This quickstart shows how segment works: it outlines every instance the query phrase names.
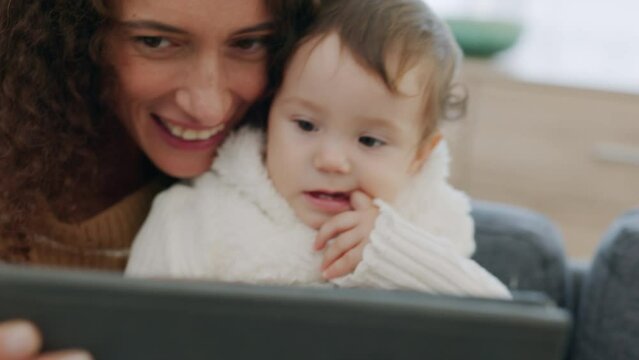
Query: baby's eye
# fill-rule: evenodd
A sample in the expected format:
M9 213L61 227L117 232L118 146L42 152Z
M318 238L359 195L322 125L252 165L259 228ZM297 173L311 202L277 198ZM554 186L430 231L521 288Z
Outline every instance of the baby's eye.
M360 136L358 140L360 144L364 145L364 146L373 148L374 147L378 147L387 144L383 141L370 136Z
M311 122L306 120L297 119L295 121L300 129L305 132L312 132L317 130L316 126Z
M134 38L136 42L148 48L153 49L161 49L169 47L172 45L171 41L163 37L159 36L138 36Z

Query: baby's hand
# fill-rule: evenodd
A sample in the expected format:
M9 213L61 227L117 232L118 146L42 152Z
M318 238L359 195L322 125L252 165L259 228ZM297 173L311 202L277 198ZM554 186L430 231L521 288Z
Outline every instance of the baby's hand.
M362 260L363 250L368 241L379 211L369 196L359 190L351 194L350 202L354 210L341 213L330 219L320 227L316 238L315 247L317 251L326 248L321 269L323 273L323 277L328 280L343 276L352 272Z

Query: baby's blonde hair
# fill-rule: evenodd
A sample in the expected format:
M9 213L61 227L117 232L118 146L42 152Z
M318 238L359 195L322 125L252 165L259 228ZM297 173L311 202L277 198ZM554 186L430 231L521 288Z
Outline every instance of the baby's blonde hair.
M463 108L466 99L453 96L451 92L451 84L461 58L461 52L446 24L435 15L422 0L319 0L317 4L317 19L298 47L310 40L337 32L343 44L363 66L379 76L390 91L394 93L399 93L398 85L406 73L417 66L430 66L429 80L425 78L423 90L425 111L424 138L428 137L436 128L439 119L449 117L449 110L454 107ZM391 56L395 57L392 69L390 66Z

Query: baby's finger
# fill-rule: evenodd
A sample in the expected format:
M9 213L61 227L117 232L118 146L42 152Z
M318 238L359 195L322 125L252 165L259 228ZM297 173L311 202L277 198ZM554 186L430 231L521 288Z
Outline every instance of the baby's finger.
M324 253L321 269L324 270L331 266L334 262L359 244L364 238L361 233L355 229L350 231L342 233L329 244Z
M360 244L353 248L338 259L329 267L323 272L323 276L326 280L330 280L336 278L346 275L354 271L358 265L362 261L363 255L363 250L366 244L364 243L358 243Z
M350 201L352 206L354 210L361 210L370 208L373 204L373 199L362 191L356 191L351 194Z
M325 223L322 226L319 230L316 236L315 245L314 244L316 250L322 250L328 241L338 236L339 234L349 230L356 226L359 222L359 217L357 213L351 211L347 211L339 214L330 219Z

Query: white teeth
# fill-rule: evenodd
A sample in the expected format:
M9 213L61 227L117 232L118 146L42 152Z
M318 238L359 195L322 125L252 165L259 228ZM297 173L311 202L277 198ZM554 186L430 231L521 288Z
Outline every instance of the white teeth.
M221 124L213 128L206 130L200 130L186 129L178 125L173 124L160 119L160 120L166 127L170 131L172 135L186 141L207 140L220 132L224 129L224 123Z
M210 130L208 131L204 131L198 132L196 133L197 137L197 140L205 140L209 138L216 133L211 134Z
M316 196L321 199L338 200L346 198L341 194L333 193L334 194L328 193L318 193Z
M193 130L187 130L183 132L182 137L183 139L188 140L190 141L195 140L198 138L198 134Z
M170 124L166 124L172 134L177 137L181 137L184 131L181 127L169 125Z

